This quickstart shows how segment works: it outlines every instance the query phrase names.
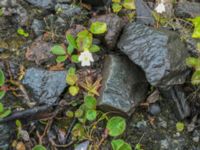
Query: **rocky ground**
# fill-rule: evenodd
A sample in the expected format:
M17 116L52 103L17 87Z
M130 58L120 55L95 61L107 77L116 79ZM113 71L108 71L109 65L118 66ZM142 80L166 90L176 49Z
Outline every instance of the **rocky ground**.
M95 149L111 150L111 137L101 138L104 134L105 122L100 120L94 127L95 133L88 138L74 139L73 129L78 121L77 117L69 116L66 112L75 112L83 102L83 97L90 92L97 98L97 109L110 117L116 115L126 117L126 131L119 137L131 145L132 149L141 150L200 150L200 120L199 116L200 104L199 85L191 85L191 77L194 71L186 65L186 59L191 56L199 58L200 38L192 38L194 26L188 19L200 16L200 0L134 0L135 8L126 7L117 13L112 10L112 4L111 0L10 0L0 0L0 68L4 72L6 80L5 86L6 94L1 101L5 108L12 110L9 116L0 118L0 150L14 149L19 150L32 149L36 145L43 145L48 150L55 150L70 149L81 150L94 149L93 145L99 142L101 146ZM61 63L56 62L56 56L52 54L51 49L56 44L60 44L64 47L70 44L65 37L69 33L75 37L82 31L89 28L92 22L106 22L107 30L104 34L94 36L93 43L100 47L100 51L92 53L94 61L91 66L83 67L80 62L74 62L72 57ZM70 95L68 91L71 85L65 82L70 67L76 68L80 87L79 93L74 96ZM162 1L166 7L164 13L156 13L155 9ZM184 125L183 129L178 129L177 124ZM84 128L93 122L89 122Z

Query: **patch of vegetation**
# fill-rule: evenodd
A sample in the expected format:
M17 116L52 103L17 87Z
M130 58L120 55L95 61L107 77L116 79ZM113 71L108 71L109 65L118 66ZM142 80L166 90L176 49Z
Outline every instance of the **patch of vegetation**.
M22 36L27 37L25 38L29 37L29 33L27 32L22 28L18 28L17 33Z
M114 13L116 13L120 12L123 8L129 10L135 10L136 9L135 4L135 0L122 0L124 1L118 0L112 0L113 4L112 2L112 9Z

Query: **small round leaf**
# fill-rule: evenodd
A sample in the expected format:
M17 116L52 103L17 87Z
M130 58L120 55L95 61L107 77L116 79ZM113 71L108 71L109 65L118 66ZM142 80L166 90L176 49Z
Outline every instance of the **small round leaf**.
M97 102L95 97L91 96L85 96L84 101L85 106L89 109L95 109L96 107Z
M97 114L96 110L87 110L86 115L87 120L92 121L94 121L96 118Z
M94 22L91 24L90 31L94 34L102 34L106 32L107 30L107 24L104 22L100 22L96 21L98 22Z
M66 53L65 49L61 46L59 45L54 45L51 49L51 53L55 55L65 55Z
M46 150L46 148L44 146L40 145L36 145L32 150Z

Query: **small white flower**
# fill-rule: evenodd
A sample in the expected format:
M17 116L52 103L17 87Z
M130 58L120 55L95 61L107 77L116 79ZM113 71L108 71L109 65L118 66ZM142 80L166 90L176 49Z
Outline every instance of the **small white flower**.
M163 2L162 2L160 3L159 3L155 9L156 12L161 14L162 13L166 11L165 6Z
M78 58L81 63L81 66L90 66L92 61L93 63L94 61L94 60L91 53L89 51L85 51L81 53L79 57L80 58Z

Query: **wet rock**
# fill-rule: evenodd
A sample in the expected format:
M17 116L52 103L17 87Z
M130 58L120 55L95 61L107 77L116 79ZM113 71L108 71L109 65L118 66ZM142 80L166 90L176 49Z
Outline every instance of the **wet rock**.
M123 20L118 16L115 14L108 14L106 15L98 16L91 19L90 21L93 22L97 21L104 22L107 24L108 29L106 34L105 35L105 43L107 47L111 50L114 48L115 48L117 40L118 40L118 38L123 26L124 26Z
M155 21L152 15L151 10L143 0L137 0L135 1L136 9L137 21L144 24L149 25L154 25Z
M81 12L81 8L77 6L73 5L63 4L58 4L55 6L55 10L58 10L56 11L62 10L59 12L59 16L63 18L68 19L75 16L76 15L80 14Z
M160 113L161 111L161 110L159 105L155 103L156 104L151 104L148 109L148 113L150 113L150 114L155 116L156 115Z
M53 57L53 56L50 52L50 51L52 44L48 42L46 42L44 41L42 36L38 37L30 46L30 47L27 48L26 55L27 60L31 61L35 61L36 64L41 65L39 64L43 63Z
M32 23L31 28L34 32L36 36L39 36L43 34L45 26L44 22L42 20L34 19Z
M98 7L99 6L105 6L110 4L111 2L111 0L83 0L82 2L90 4L90 5Z
M15 0L1 0L0 3L0 7L12 7L17 5L17 1Z
M83 142L79 144L75 147L75 150L87 150L89 146L89 141L84 141L86 142Z
M187 67L185 63L185 59L189 56L188 55L185 45L181 41L177 33L170 31L162 30L158 30L141 24L135 23L130 23L125 29L122 35L118 44L119 49L127 55L133 62L141 67L144 71L147 79L151 85L159 87L165 87L178 84L184 84L185 80L188 73Z
M27 2L37 7L40 7L44 9L53 9L55 4L55 0L26 0Z
M106 57L104 65L103 78L101 92L100 91L99 105L102 109L106 111L109 110L118 110L129 115L140 102L145 99L148 89L148 84L143 73L140 68L139 68L130 61L127 57L123 56L110 55Z
M35 68L30 68L28 69L27 69L26 73L22 82L24 84L28 91L28 93L33 100L36 101L41 104L52 104L56 102L61 94L67 86L65 82L66 74L66 72L64 71L49 71L41 69Z
M185 1L187 2L180 2L176 5L175 9L175 13L176 17L187 18L195 17L199 16L200 12L200 3L198 2L191 2Z
M10 132L9 126L6 124L0 124L0 148L1 150L5 150L9 148L9 142L8 142L10 138L11 135Z

